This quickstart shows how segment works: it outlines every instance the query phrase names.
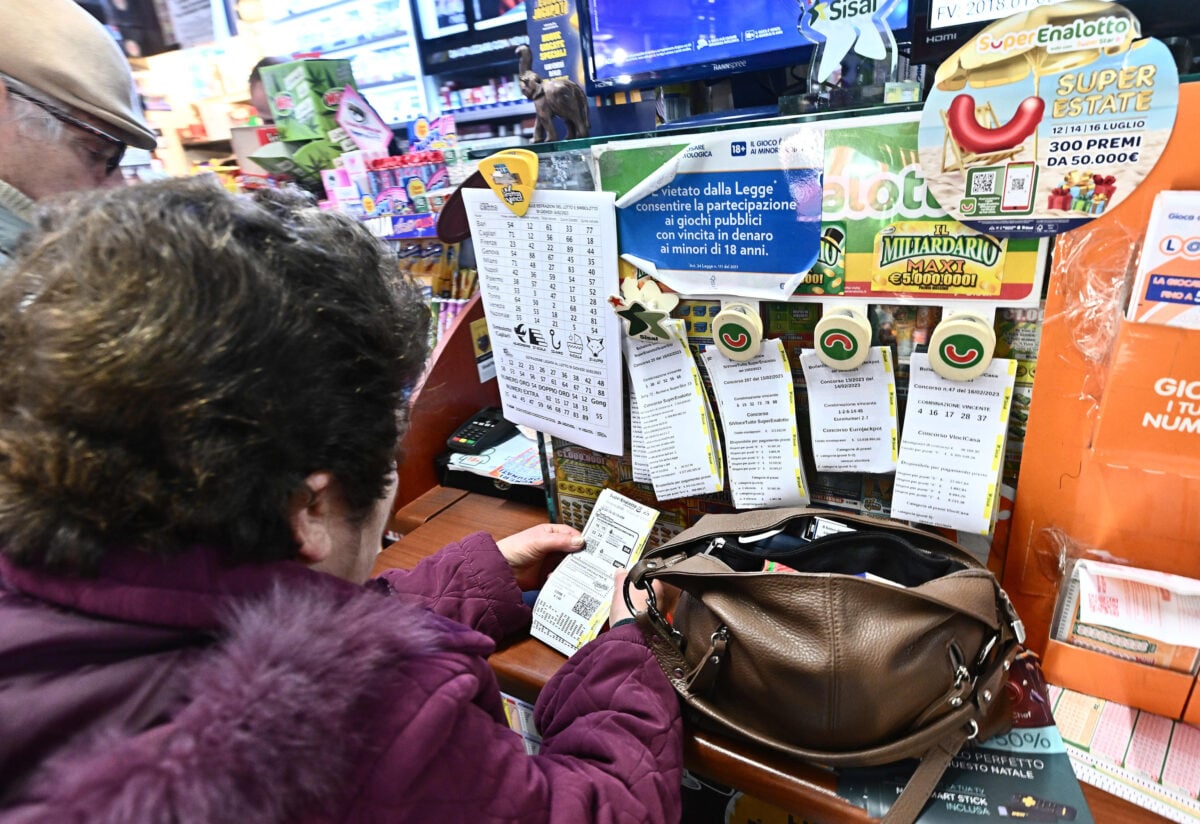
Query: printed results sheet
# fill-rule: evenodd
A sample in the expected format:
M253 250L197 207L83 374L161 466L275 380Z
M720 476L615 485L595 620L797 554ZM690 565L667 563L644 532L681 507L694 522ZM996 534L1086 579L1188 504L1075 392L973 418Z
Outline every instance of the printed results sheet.
M619 291L614 196L610 193L536 189L525 217L517 217L490 189L462 189L471 228L505 418L606 454L623 454L623 430L620 320L607 304L606 297Z
M988 534L995 505L1015 377L1016 360L994 358L985 373L968 381L949 381L934 372L925 353L911 355L909 393L893 493L891 517L980 534Z

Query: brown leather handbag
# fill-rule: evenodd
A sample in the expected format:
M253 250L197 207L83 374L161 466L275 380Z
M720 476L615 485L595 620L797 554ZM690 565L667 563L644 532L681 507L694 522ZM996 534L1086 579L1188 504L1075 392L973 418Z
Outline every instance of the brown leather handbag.
M1023 639L1023 626L994 576L956 543L896 522L813 509L781 509L705 516L673 540L645 554L627 575L625 595L656 580L682 590L671 616L660 610L651 588L649 606L637 617L662 667L682 699L692 721L802 759L832 767L874 766L910 758L920 759L919 766L883 821L910 823L916 819L952 758L969 740L1005 729L1012 719L1004 694L1005 675ZM847 529L812 539L813 527Z

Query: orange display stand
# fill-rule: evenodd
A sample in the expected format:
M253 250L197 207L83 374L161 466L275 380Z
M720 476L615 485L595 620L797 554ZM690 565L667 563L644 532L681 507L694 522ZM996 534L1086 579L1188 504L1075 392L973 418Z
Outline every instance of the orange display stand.
M1072 558L1088 556L1200 579L1200 415L1185 414L1182 425L1163 425L1160 415L1169 409L1165 388L1200 382L1200 331L1125 322L1122 296L1131 279L1155 194L1164 190L1200 190L1200 83L1181 85L1178 117L1172 137L1154 171L1126 200L1092 223L1056 239L1038 365L1003 578L1003 582L1029 630L1028 646L1043 653L1048 680L1091 694L1194 722L1200 719L1192 677L1048 641L1055 597Z

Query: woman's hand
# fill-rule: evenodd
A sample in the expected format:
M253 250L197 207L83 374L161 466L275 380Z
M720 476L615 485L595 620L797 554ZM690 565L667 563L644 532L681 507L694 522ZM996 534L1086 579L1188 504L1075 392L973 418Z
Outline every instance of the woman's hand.
M629 610L624 597L626 570L618 570L614 576L614 591L609 620L610 626L614 626L622 620L635 617ZM657 608L661 614L667 615L672 611L678 598L679 590L665 585L659 581L650 583L654 590ZM639 614L645 611L648 599L647 590L631 586L630 597Z
M512 570L518 586L523 590L538 589L550 572L561 559L562 554L578 551L584 547L584 539L577 529L561 524L542 524L497 541L497 546Z

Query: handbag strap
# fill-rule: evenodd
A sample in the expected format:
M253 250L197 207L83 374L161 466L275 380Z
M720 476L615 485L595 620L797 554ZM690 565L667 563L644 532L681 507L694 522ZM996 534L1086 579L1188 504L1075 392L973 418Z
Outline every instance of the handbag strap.
M960 729L941 740L923 755L916 770L881 820L881 824L913 824L921 813L952 760L956 757L969 738L968 734Z
M917 768L895 801L881 820L881 824L913 824L921 813L948 767L967 742L982 734L984 738L998 730L994 729L980 730L979 721L971 719L966 726L960 724L948 732L924 753ZM988 668L980 677L976 693L971 702L980 721L987 725L988 709L981 705L980 695L992 697L982 701L990 703L997 701L1006 681L1011 662L1021 648L1016 634L1009 631L1009 626L1003 625L1000 634L1000 647ZM1007 713L1007 704L999 701L998 705ZM1006 722L999 725L1003 728L1009 726Z

